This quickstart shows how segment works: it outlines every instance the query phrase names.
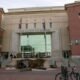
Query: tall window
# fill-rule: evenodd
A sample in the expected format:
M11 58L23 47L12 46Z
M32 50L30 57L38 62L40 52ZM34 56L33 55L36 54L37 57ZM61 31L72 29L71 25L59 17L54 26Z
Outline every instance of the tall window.
M50 24L50 28L52 28L52 22L48 23Z
M21 29L22 25L22 17L19 22L19 29Z
M80 13L77 14L80 16Z
M45 29L45 22L43 22L42 24L44 31Z
M2 43L2 37L0 37L0 46Z
M36 28L36 23L34 23L34 28Z
M26 29L28 29L28 22L26 25Z
M21 29L22 25L23 24L19 24L19 29Z

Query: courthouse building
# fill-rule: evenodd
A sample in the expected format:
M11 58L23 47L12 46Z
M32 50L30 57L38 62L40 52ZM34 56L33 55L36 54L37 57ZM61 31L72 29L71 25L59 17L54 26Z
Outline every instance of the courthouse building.
M80 39L79 41L80 33L79 29L80 14L79 10L80 8L80 4L79 2L77 3L67 4L64 8L63 6L51 7L39 7L27 8L9 9L8 12L3 14L2 16L2 20L1 25L0 27L4 29L3 40L2 45L3 45L2 49L2 53L8 53L8 55L12 54L14 57L19 58L28 58L33 59L38 58L42 58L46 60L46 66L54 63L55 60L57 63L57 64L61 63L61 59L63 58L63 53L70 53L70 51L72 52L72 56L76 58L79 58L80 52L80 45L79 47ZM8 61L9 63L9 60Z
M62 52L67 51L67 52L71 50L70 49L69 44L70 44L69 40L68 23L68 16L66 12L65 7L64 7L58 6L60 7L45 7L29 8L25 8L13 9L9 9L9 11L7 13L3 14L2 25L2 26L5 30L3 38L3 47L2 51L5 52L9 52L10 55L11 53L15 56L17 56L17 54L22 53L22 58L32 58L34 56L46 58L46 60L50 60L48 62L51 60L59 62L62 57ZM31 47L33 49L30 51L27 49Z

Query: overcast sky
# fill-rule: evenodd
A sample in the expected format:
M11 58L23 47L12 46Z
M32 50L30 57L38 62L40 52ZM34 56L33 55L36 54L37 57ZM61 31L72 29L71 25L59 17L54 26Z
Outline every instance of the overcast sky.
M7 9L14 8L23 8L26 7L24 8L29 7L35 7L48 6L63 6L65 4L70 3L76 1L74 0L0 0L0 7L2 7L6 12Z

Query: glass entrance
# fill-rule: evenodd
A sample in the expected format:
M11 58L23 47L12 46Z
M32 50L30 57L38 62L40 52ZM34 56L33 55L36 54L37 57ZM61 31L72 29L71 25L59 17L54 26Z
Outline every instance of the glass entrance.
M30 35L29 34L28 35L26 34L26 35L22 35L20 36L20 46L21 46L21 52L24 53L24 57L26 58L26 57L50 57L51 56L51 35L50 34L46 34L46 38L44 34L40 34L40 35ZM47 39L45 40L45 39ZM47 47L45 48L45 47ZM46 42L45 42L46 41ZM46 49L46 50L45 50Z

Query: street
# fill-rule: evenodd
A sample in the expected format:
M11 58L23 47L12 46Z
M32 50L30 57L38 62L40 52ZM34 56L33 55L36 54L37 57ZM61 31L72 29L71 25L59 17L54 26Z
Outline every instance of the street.
M4 70L0 71L0 80L54 80L55 72L57 70L53 70L49 71L51 70L47 71L26 71L22 72L16 71L7 71Z
M25 71L21 72L18 70L10 70L0 69L0 80L55 80L55 75L60 72L60 68L54 68L56 69L49 70L45 70L41 71L43 70L39 71L41 70L37 71L39 70L29 71ZM77 69L79 72L80 70L79 68L78 68Z

